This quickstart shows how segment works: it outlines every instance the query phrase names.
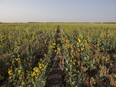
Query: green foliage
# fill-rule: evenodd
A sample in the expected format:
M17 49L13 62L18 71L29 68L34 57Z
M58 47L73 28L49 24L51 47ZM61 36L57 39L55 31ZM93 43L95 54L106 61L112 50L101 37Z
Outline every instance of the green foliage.
M54 47L56 43L55 41L55 37L57 25L60 25L61 29L61 38L62 47L56 50L60 50L65 60L64 63L64 68L65 68L64 72L65 76L64 79L66 83L66 87L92 87L96 86L101 87L105 87L116 86L114 80L115 76L115 72L114 67L115 69L116 51L116 24L92 24L60 23L30 23L28 24L0 24L0 81L4 80L2 86L9 87L44 87L46 81L46 77L47 75L45 73L47 69L48 64L51 60L49 59L52 57L52 53L54 50L55 52Z

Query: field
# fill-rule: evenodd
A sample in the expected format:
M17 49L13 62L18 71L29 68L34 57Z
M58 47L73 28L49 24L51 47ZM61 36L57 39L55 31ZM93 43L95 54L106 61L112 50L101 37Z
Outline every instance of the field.
M22 23L16 24L0 24L0 87L116 87L116 33L116 24L111 24L89 23Z

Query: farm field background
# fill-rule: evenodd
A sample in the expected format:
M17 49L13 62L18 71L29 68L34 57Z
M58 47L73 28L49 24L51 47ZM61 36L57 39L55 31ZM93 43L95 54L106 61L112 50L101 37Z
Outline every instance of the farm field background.
M65 87L115 87L116 85L116 80L115 82L116 76L116 24L112 24L90 23L22 23L16 24L0 24L0 86L3 87L45 87L47 83L48 75L52 69L52 68L57 62L54 62L57 60L53 58L53 53L55 53L55 57L58 56L61 58L59 64L59 68L62 70L63 74L63 85L65 85ZM57 36L57 33L59 33L59 36ZM49 70L48 67L51 67Z

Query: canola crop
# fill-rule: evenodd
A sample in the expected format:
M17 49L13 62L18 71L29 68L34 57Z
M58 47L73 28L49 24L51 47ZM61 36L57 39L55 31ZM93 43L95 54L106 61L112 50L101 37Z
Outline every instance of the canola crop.
M95 24L73 23L26 23L24 24L0 24L0 86L3 87L44 87L46 83L47 74L45 73L51 71L46 71L49 64L51 60L52 54L54 51L58 55L60 51L64 59L63 63L62 60L61 62L64 66L64 73L65 77L63 78L65 82L65 86L68 87L115 87L116 85L116 80L115 82L116 76L116 69L115 65L116 59L116 24ZM62 46L54 50L55 46L57 43L55 39L56 32L58 24L61 27L60 36Z

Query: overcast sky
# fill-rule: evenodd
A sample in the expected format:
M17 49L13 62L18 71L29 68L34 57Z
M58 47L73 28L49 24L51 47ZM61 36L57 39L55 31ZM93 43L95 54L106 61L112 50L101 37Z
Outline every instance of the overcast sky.
M116 22L116 0L0 0L0 22Z

